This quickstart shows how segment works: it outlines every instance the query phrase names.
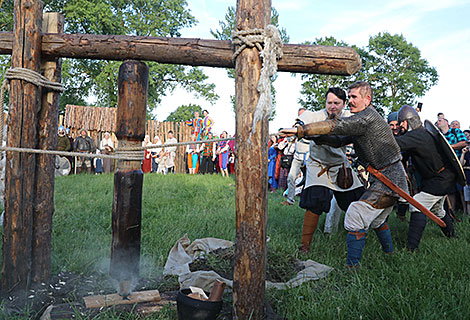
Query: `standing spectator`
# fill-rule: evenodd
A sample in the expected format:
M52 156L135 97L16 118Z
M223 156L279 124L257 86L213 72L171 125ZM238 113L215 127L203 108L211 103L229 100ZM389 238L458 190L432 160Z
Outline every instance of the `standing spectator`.
M160 151L162 151L162 148L154 147L151 150L150 148L151 153L152 163L152 168L151 172L153 173L157 172L158 168L158 161L157 163L158 158L160 155ZM162 144L162 143L159 137L158 136L154 136L154 139L152 145L154 146L158 146Z
M462 149L467 146L467 140L465 135L460 129L456 128L450 128L448 120L444 118L440 118L437 122L439 128L449 143L459 159L462 154ZM451 190L448 196L451 206L451 211L455 212L457 201L457 196L460 189L464 190L459 184L455 183L455 186L453 190Z
M100 144L100 152L106 155L112 154L114 151L114 144L110 136L110 132L105 132L103 136L103 138ZM112 159L110 159L106 158L102 160L103 164L103 172L106 173L110 173L112 168Z
M468 216L470 216L470 157L469 146L467 145L466 147L462 149L462 154L460 158L461 165L463 166L464 171L466 179L466 184L463 189L463 193L462 198L464 203L463 208L464 206L464 213ZM464 134L466 135L468 141L470 141L470 130L464 130Z
M235 140L229 140L228 143L230 149L229 162L229 172L233 174L235 174ZM234 135L230 136L233 137L234 137Z
M295 201L294 197L295 197L296 186L295 182L300 172L302 167L305 167L306 161L308 154L310 146L310 142L304 139L296 139L295 146L295 150L293 158L287 179L288 187L287 199L280 204L285 205L293 205ZM310 113L314 113L302 107L298 111L298 118L305 112ZM299 121L299 118L295 119Z
M193 128L192 134L196 135L195 136L195 139L192 141L197 141L201 140L202 136L203 128L203 120L204 119L200 118L200 115L198 111L195 111L194 114L194 118L186 121L186 125L194 127Z
M206 142L201 146L202 152L201 173L205 174L206 173L212 174L214 171L214 163L215 159L216 147L215 142ZM211 140L213 139L213 135L210 131L207 136L207 140Z
M291 138L284 138L278 144L278 148L281 154L280 161L280 170L278 182L279 188L286 190L287 188L287 179L292 162L295 150L295 141Z
M450 128L453 129L460 129L460 122L457 120L453 120L450 124Z
M58 141L57 150L60 151L70 151L71 149L71 144L69 139L66 135L66 132L64 127L62 126L60 126L58 130Z
M72 136L70 128L66 128L66 135L69 140L70 144L70 149L68 150L74 150L74 139ZM74 157L72 156L68 156L67 158L69 161L71 165L71 171L72 173L75 172L75 164Z
M77 137L74 142L74 151L77 151L81 153L94 153L96 149L92 139L87 135L87 131L84 129L80 129L80 136ZM85 164L88 173L91 174L91 162L90 158L78 157L77 160L77 174L81 172L83 164Z
M147 173L151 172L152 167L152 163L151 152L149 149L145 149L144 159L142 163L142 169L143 173ZM143 142L142 141L142 146L145 147L151 144L149 135L146 135Z
M94 158L93 161L95 170L95 174L102 174L103 172L103 159L99 158ZM97 149L96 152L96 154L100 154L101 153L99 149Z
M167 147L165 148L165 152L167 155L167 159L166 163L167 173L175 173L175 165L176 153L177 147L175 146L171 146L173 147ZM168 138L165 143L168 144L174 144L178 142L176 138L175 139L174 134L172 130L171 130L169 131L168 132Z
M199 145L194 143L192 144L188 144L186 147L186 152L188 156L188 164L189 174L195 174L196 172L197 165L198 161ZM191 140L195 142L196 137L193 133L191 136Z
M275 178L276 162L277 157L278 153L277 148L277 138L274 134L270 138L268 153L268 170L269 186L271 194L273 191L279 187Z
M219 156L219 165L222 176L229 176L227 166L228 166L228 162L229 148L228 141L222 141L218 143L217 151L216 152ZM227 132L223 131L220 137L222 139L228 138L227 137Z

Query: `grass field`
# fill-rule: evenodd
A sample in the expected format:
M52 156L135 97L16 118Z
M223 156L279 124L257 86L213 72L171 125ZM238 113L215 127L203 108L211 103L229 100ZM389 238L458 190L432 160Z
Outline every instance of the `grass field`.
M347 271L344 267L346 259L346 233L342 229L336 234L326 237L322 232L316 231L310 255L302 255L297 252L304 211L297 206L287 207L281 206L282 197L280 191L269 195L268 228L269 241L267 250L288 258L311 259L336 268L327 278L284 291L269 290L266 296L279 316L289 320L318 319L470 319L470 224L468 219L456 224L457 239L445 239L435 223L428 222L418 254L412 254L404 250L408 225L397 220L394 212L389 220L396 252L391 256L383 254L374 232L368 235L361 268L357 271ZM234 179L217 176L162 175L150 174L145 176L143 196L142 259L142 276L162 279L162 269L172 244L186 233L191 240L204 237L215 237L234 241L235 233ZM113 194L113 175L92 176L81 175L56 178L54 227L53 232L53 273L66 271L81 274L106 276L106 269L109 264L111 236L111 217ZM119 315L112 311L103 312L97 319L139 319L135 314ZM150 316L145 319L176 319L175 312L167 309L163 314ZM324 214L320 221L320 230L323 226Z

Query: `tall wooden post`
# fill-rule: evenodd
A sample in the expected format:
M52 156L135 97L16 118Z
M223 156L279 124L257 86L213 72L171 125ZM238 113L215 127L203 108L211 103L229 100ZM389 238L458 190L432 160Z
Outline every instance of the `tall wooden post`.
M267 198L267 167L268 115L255 123L255 131L252 132L255 111L259 98L259 94L256 90L262 64L258 49L246 49L241 52L236 61L236 196L236 242L234 280L233 282L234 296L233 302L235 319L264 319L266 252ZM245 30L257 28L264 28L270 21L271 4L270 0L238 0L236 30Z
M117 169L114 176L114 194L112 214L112 238L110 272L111 277L121 283L136 280L139 274L141 235L141 218L143 173L141 169L141 161L125 161L119 160ZM116 134L120 147L140 146L145 134L145 129L147 94L149 71L145 63L130 60L123 63L119 69L118 82L118 92L117 125ZM125 295L130 292L121 292Z
M34 191L36 164L36 156L32 154L7 152L6 159L5 192L5 212L3 246L2 275L2 290L27 289L30 282L32 258L33 210L35 201L34 196ZM30 83L20 80L12 80L10 86L10 104L8 120L7 147L35 148L37 144L37 121L41 98L41 89ZM38 72L40 67L41 47L41 35L42 1L15 0L14 7L14 16L15 22L11 64L13 68L18 67L26 68Z
M52 228L52 218L54 211L54 199L55 155L40 154L36 156L36 179L35 200L33 214L33 231L32 258L34 262L32 265L32 281L35 283L48 282L51 270L51 250ZM43 92L41 107L38 118L38 149L44 149L57 150L57 138L59 99L59 93L55 92ZM44 13L43 18L43 31L49 33L62 33L64 25L63 22L63 16L58 13ZM60 82L61 78L61 58L57 58L44 61L41 67L45 77L54 82Z

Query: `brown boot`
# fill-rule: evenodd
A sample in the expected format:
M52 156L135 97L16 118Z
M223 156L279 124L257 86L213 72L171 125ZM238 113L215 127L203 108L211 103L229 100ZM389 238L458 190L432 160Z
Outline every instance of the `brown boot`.
M304 220L301 241L301 246L299 250L302 252L306 253L310 251L310 246L313 236L314 233L317 227L318 222L320 215L314 213L308 210L307 209L304 216Z

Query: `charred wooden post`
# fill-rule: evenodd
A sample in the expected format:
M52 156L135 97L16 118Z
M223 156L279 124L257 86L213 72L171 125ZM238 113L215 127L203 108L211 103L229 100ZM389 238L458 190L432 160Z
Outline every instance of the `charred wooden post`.
M110 273L111 277L123 284L130 285L120 285L119 293L123 296L129 295L132 288L130 284L138 278L139 273L141 238L141 218L143 173L141 169L141 161L127 161L119 160L114 177L114 194L112 214L112 236ZM135 61L126 61L120 66L118 78L118 99L116 135L118 139L120 148L135 146L140 146L145 134L145 129L147 94L149 71L145 63Z
M246 49L241 52L236 61L236 167L236 238L235 261L233 288L234 292L233 299L235 319L264 319L266 252L267 198L267 167L268 115L259 121L254 119L255 110L260 96L257 90L257 86L262 66L262 62L257 48ZM257 28L264 28L270 21L271 4L270 0L238 0L236 30L247 30ZM255 131L251 132L254 125Z
M7 152L6 157L5 196L5 213L3 243L2 278L2 290L27 289L30 283L32 258L33 212L35 197L36 155L27 153ZM10 87L10 103L8 120L7 147L33 148L37 147L37 121L41 98L41 88L22 80L11 80ZM39 73L41 59L41 42L42 1L15 0L14 7L14 17L15 23L11 62L12 68L19 67L30 69Z
M32 265L32 279L33 283L47 282L50 276L51 266L52 217L54 212L54 191L55 155L39 154L36 157L36 179L35 200L33 212L33 227L32 258L34 262ZM42 98L41 109L38 116L38 148L42 149L57 150L57 133L58 121L59 93L55 92L44 92ZM57 13L44 13L43 18L43 31L51 33L59 33L63 32L63 16ZM54 82L60 82L61 76L61 62L59 58L44 61L41 67L45 77Z

